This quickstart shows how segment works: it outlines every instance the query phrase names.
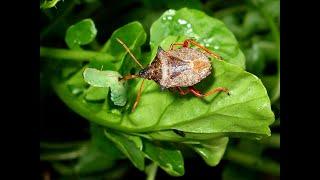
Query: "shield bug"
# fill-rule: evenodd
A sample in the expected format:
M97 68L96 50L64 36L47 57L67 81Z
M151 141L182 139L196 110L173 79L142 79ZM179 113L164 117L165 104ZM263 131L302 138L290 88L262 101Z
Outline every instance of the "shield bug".
M220 60L224 60L221 56L213 52L191 39L188 39L181 43L177 43L171 44L170 49L167 51L164 50L159 46L156 56L152 62L145 68L143 67L131 52L124 42L117 38L117 40L126 50L134 60L141 68L138 74L124 76L121 80L127 80L135 78L144 78L139 89L136 100L133 106L132 111L134 111L139 102L144 82L145 79L152 80L161 86L162 89L177 90L180 95L185 95L191 93L198 97L203 97L208 96L221 91L225 92L229 95L228 89L224 87L218 87L213 89L206 93L202 93L193 86L198 83L211 74L212 67L209 55ZM195 49L188 46L193 45L200 49ZM174 49L175 46L183 46L180 48ZM187 87L185 90L181 87Z

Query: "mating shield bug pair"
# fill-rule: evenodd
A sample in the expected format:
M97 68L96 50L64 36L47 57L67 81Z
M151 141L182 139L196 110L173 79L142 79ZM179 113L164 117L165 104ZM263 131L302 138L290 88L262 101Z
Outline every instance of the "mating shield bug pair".
M138 74L124 76L121 80L127 80L135 78L143 78L140 88L138 92L136 100L133 106L132 111L134 111L137 106L140 99L141 94L144 82L145 79L152 80L161 86L162 89L178 90L181 95L185 95L191 93L198 97L203 97L208 96L221 91L225 92L229 95L228 89L223 87L218 87L209 91L209 92L203 94L199 90L195 89L194 85L198 83L211 74L212 67L211 62L209 59L209 55L222 61L222 57L206 48L195 41L191 39L187 39L182 43L177 43L171 44L170 50L166 51L159 46L155 59L151 63L150 65L145 68L143 67L131 52L129 48L121 40L117 38L117 40L126 50L135 61L141 68ZM189 47L190 44L196 46L202 50L194 49ZM175 46L182 46L182 48L174 49ZM183 90L182 87L187 87L187 89Z

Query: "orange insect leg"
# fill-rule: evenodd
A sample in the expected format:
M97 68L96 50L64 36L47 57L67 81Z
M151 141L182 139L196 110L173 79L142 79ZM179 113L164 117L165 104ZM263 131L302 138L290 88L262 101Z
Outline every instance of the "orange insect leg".
M218 60L223 60L223 58L219 55L218 54L213 52L200 44L195 41L191 39L187 39L182 43L174 43L177 44L182 44L184 48L185 47L188 47L190 43L191 44L194 45L200 48L215 58L220 59Z
M220 91L225 92L229 95L230 95L229 92L230 91L226 88L222 87L218 87L204 94L199 91L192 86L190 87L189 88L190 92L194 94L195 96L200 97L204 97L209 96L215 93L222 92Z
M144 82L145 79L143 79L138 92L137 96L132 109L132 112L135 111L136 108L138 104L139 103L143 88Z
M185 91L180 87L176 87L178 90L180 95L185 95L189 93L190 91L190 89L185 90Z
M173 50L174 46L179 46L177 45L183 46L185 44L181 43L175 43L170 45L170 50Z

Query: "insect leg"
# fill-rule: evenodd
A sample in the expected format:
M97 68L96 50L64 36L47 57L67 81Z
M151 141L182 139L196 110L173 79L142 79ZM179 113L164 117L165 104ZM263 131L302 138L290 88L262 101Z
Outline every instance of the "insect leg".
M187 88L190 89L188 90L196 96L199 97L204 97L204 95L199 91L192 86Z
M189 93L190 91L190 89L185 90L185 91L180 87L176 87L178 90L180 95L185 95Z
M135 111L136 108L138 104L139 103L143 88L144 82L145 79L143 79L138 92L137 96L132 109L132 112Z
M181 43L174 43L170 45L170 50L173 50L174 46L179 46L177 45L183 46L185 44Z
M215 93L223 91L222 92L228 93L226 94L230 95L229 90L226 88L222 87L218 87L216 88L215 88L204 94L204 96L209 96Z
M200 97L204 97L209 96L215 93L220 92L222 91L228 93L226 94L230 95L229 92L230 91L226 88L222 87L218 87L204 94L199 91L192 86L190 88L189 86L190 92L192 92L195 96Z
M220 59L218 60L223 60L223 58L219 55L211 51L205 47L195 41L191 39L188 39L184 41L184 44L188 45L186 44L190 43L191 43L191 44L196 46L200 48L215 58Z
M120 78L120 81L124 81L135 78L139 77L140 76L134 75L128 74L130 75L127 75L122 78Z

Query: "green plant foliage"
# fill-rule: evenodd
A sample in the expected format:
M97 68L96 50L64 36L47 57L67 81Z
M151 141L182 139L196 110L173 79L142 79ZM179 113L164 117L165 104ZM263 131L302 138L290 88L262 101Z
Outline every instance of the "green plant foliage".
M114 103L116 105L120 106L124 106L126 102L126 90L123 83L118 80L122 77L118 72L114 71L101 71L91 68L86 68L83 73L84 79L87 83L94 87L106 88L110 87L111 91L111 99ZM98 95L99 98L102 92L97 92L98 89L96 89L96 92L91 92L88 94L92 96L94 95ZM106 90L105 88L103 92L107 92L107 88ZM105 94L103 93L103 95L107 95ZM92 97L90 98L93 99Z
M226 147L227 147L228 139L227 137L223 137L221 138L217 138L205 141L201 141L201 143L200 144L196 144L190 145L198 154L200 154L206 163L211 166L215 166L219 163L221 159L224 154Z
M45 0L41 3L40 8L41 9L46 9L51 8L56 6L56 4L61 0Z
M276 27L270 20L277 18L279 14L273 8L277 7L276 1L259 3L248 1L249 6L239 11L245 11L241 21L236 13L216 12L219 20L207 12L219 2L203 3L199 0L170 2L142 0L145 6L151 8L168 7L172 8L185 7L180 9L170 9L163 12L148 9L142 12L150 12L155 19L152 26L148 18L148 25L135 21L116 28L101 46L97 40L99 34L94 21L90 19L83 19L67 28L64 39L69 49L64 49L41 47L41 58L58 59L58 61L48 63L49 80L55 92L64 103L75 112L89 121L91 126L91 139L86 145L64 151L68 153L75 151L77 156L67 158L77 160L72 162L69 169L58 163L54 163L53 167L65 174L75 173L82 176L104 171L111 173L119 160L127 159L138 169L147 173L149 179L154 179L158 166L171 176L181 176L185 175L184 158L184 147L201 157L208 166L217 166L224 156L236 162L241 162L241 157L245 157L244 164L249 167L256 162L262 162L257 169L262 170L265 162L267 171L277 175L279 166L271 161L261 161L257 160L268 143L273 145L278 142L279 136L263 143L252 146L252 139L257 140L271 135L270 126L274 121L275 116L271 108L271 102L268 94L277 94L277 75L261 77L268 63L277 61L277 43L272 40L272 35L255 35L269 30L271 26ZM137 74L140 68L116 38L123 41L144 67L151 63L157 52L158 47L168 50L171 44L191 38L223 57L223 62L211 57L212 74L194 86L203 93L218 87L228 88L230 95L222 92L203 98L196 97L191 94L183 96L176 92L161 89L158 84L150 80L145 81L140 101L136 109L131 111L143 79L132 79L124 82L118 79L129 74ZM227 146L233 138L246 138L237 148L251 148L251 151L228 151ZM225 179L232 179L236 171L236 166L231 165L223 175ZM63 156L50 154L42 160L62 160ZM150 27L150 36L147 40L147 33L143 27ZM124 1L116 6L120 7L131 3ZM100 34L104 34L103 30L97 25ZM264 20L269 12L268 21ZM278 95L271 95L276 100ZM205 13L200 9L206 9ZM274 30L273 35L277 34Z
M150 30L150 42L151 48L155 51L157 47L166 37L170 35L175 36L180 36L184 35L188 38L192 38L206 47L219 54L228 62L232 63L244 68L245 64L245 58L238 45L238 43L232 33L221 21L211 17L200 11L186 8L184 8L177 11L173 10L169 10L164 13L158 20L154 22Z
M80 49L80 45L85 45L91 42L95 37L97 33L94 23L91 19L85 19L69 27L66 33L66 35L65 40L69 48L74 49Z
M105 133L108 138L115 143L118 148L125 154L138 169L143 170L145 169L144 155L142 151L142 144L141 139L137 136L132 136L106 130Z
M201 91L207 91L216 87L227 87L230 91L230 95L220 93L201 99L191 96L182 97L167 91L161 92L159 87L154 81L147 81L139 105L135 111L131 113L130 108L135 98L130 98L126 106L122 109L107 107L105 102L91 104L87 101L81 100L85 97L93 99L100 99L101 95L106 95L96 90L87 90L92 96L67 95L69 98L61 97L67 104L71 101L80 103L76 106L71 104L68 105L90 120L110 128L120 129L129 132L135 132L143 136L144 132L174 129L187 133L185 139L178 135L172 136L166 140L177 142L195 142L199 145L192 145L195 151L199 153L209 165L216 165L221 159L227 143L227 138L211 139L224 136L235 137L245 137L258 138L270 135L269 125L273 122L274 116L270 107L270 102L266 90L260 80L255 76L243 70L242 63L235 63L239 61L244 61L243 55L239 49L234 37L221 22L207 16L201 12L184 8L178 11L169 10L155 22L151 28L151 44L154 49L161 44L165 49L178 37L170 36L160 43L159 39L171 34L155 33L154 29L168 29L176 34L188 36L188 32L182 31L174 31L176 26L166 23L159 25L163 18L170 14L174 15L172 21L178 23L184 14L189 14L187 20L202 17L209 22L204 21L203 23L214 23L217 30L206 34L206 38L213 39L221 36L228 41L229 46L223 46L224 42L221 42L221 48L226 60L220 61L212 58L213 74L197 86ZM115 31L110 39L103 48L103 51L115 57L114 65L89 63L89 66L101 66L105 69L128 71L123 68L134 68L133 61L125 58L127 53L114 38L119 38L128 43L128 47L136 53L145 40L145 33L139 23L133 22ZM117 105L124 106L126 101L126 91L123 85L118 80L121 76L118 72L109 70L101 71L87 67L83 73L84 81L94 87L111 88L111 100ZM133 163L140 170L144 170L144 155L139 146L127 138L134 137L135 141L141 141L138 136L128 136L107 130L106 134L116 145ZM165 166L165 159L160 161L150 154L154 150L148 143L146 151L149 157L156 162L169 173L173 175L182 175L183 171L176 165ZM142 80L128 83L128 95L136 94ZM84 84L83 79L79 79L79 75L75 75L72 84ZM56 89L59 95L66 93L62 85ZM201 30L201 23L193 23L192 28ZM157 136L147 133L152 139L157 140ZM174 155L175 151L168 151L168 155ZM215 48L213 43L208 49ZM198 38L203 34L199 32ZM230 61L229 58L238 61ZM163 134L173 132L168 131ZM227 62L233 62L235 65Z
M173 176L180 176L184 175L184 166L183 157L181 153L178 149L171 145L167 143L159 142L153 142L146 140L144 142L144 152L148 158L152 160L159 166L169 174Z

